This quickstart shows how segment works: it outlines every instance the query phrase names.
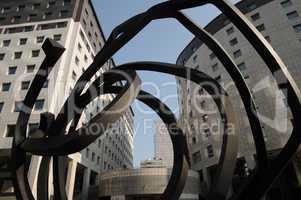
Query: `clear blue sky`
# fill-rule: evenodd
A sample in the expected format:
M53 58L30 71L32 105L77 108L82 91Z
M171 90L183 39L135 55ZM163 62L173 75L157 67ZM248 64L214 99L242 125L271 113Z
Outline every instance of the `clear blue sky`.
M193 38L191 34L172 19L153 22L147 27L136 37L113 57L117 64L136 61L157 61L175 63L178 56L183 49ZM148 9L153 5L164 1L160 0L93 0L94 5L106 37L108 37L112 29L129 18ZM134 141L134 160L135 166L139 166L140 161L153 157L154 148L153 139L154 129L153 122L159 118L150 110L137 101L133 106L135 114L135 125L136 131ZM141 72L140 76L144 83L143 89L152 93L163 101L172 109L176 112L178 111L178 105L176 95L175 77L163 75L157 73ZM219 10L210 5L199 8L190 9L185 11L193 20L203 26L219 14ZM240 0L230 0L237 3ZM160 93L157 92L159 87Z

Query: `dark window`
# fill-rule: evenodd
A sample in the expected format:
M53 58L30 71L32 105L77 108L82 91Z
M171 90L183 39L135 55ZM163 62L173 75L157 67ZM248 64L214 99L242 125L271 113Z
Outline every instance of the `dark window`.
M80 60L79 59L76 55L75 60L76 65L79 65Z
M253 15L252 14L251 18L254 22L255 21L259 19L260 19L260 15L261 14L257 13Z
M13 16L11 19L12 24L13 23L19 21L21 18L21 16Z
M287 7L291 6L292 4L291 0L286 0L281 2L282 7L286 8Z
M33 31L34 27L35 26L25 26L25 32L28 32Z
M88 60L88 58L85 54L84 57L85 62L89 61Z
M218 69L218 63L214 63L216 64L212 65L212 68L213 72L217 71Z
M52 6L55 6L55 1L49 1L47 5L48 8Z
M67 26L67 22L61 22L57 23L57 28L63 28Z
M16 126L17 125L7 125L6 136L7 137L13 137L15 132Z
M64 0L63 4L64 2L64 5L66 5L71 3L71 0Z
M292 27L294 28L295 32L300 33L301 31L301 24L299 24Z
M89 15L89 14L86 8L85 11L85 12L88 17Z
M242 64L241 62L238 66L239 69L241 70L245 70L246 68L246 66L244 62Z
M205 137L207 137L208 138L211 134L210 129L205 129L204 131Z
M234 58L238 58L242 56L242 54L241 50L238 50L233 53L234 57Z
M249 11L251 11L257 8L257 5L254 3L252 3L247 6Z
M76 80L76 78L77 76L75 71L73 71L72 74L72 79L75 80Z
M54 40L56 41L60 41L62 36L61 34L55 34L53 37Z
M0 53L0 60L3 60L5 56L5 54L4 53Z
M79 42L78 45L78 51L80 51L81 53L82 47L80 43Z
M211 145L209 145L208 144L207 149L208 158L210 158L214 157L214 153L213 146Z
M235 39L230 40L230 42L229 42L231 46L236 46L234 45L238 44L238 42L237 38L233 38Z
M226 30L226 31L228 35L235 33L234 32L234 28L232 27Z
M199 151L192 154L192 159L194 163L200 162L201 160L201 152Z
M215 59L216 57L217 56L213 53L212 52L209 56L211 60Z
M12 83L3 83L2 86L2 91L6 92L10 90L11 84Z
M260 25L259 25L256 27L258 31L262 32L263 31L265 30L265 26L266 25L262 24Z
M34 3L32 7L33 10L36 9L40 8L41 4L39 3Z
M14 112L21 112L22 111L23 103L22 101L16 101L15 103Z
M19 5L17 9L17 12L22 11L25 9L25 5L23 4L24 5Z
M40 51L41 50L33 50L32 53L32 57L39 57Z
M14 57L14 59L20 59L22 56L22 52L15 52Z
M35 68L35 65L27 65L26 72L29 73L33 73Z
M196 54L193 58L193 62L196 63L197 61L198 56Z
M48 88L49 80L46 80L44 83L43 88Z
M22 81L21 84L21 90L27 90L28 89L30 85L30 81Z
M69 10L64 10L60 11L60 17L67 17L69 13Z
M38 100L35 102L34 109L34 110L38 111L43 110L45 100L41 99L42 100Z
M8 74L11 75L16 74L17 68L17 66L12 66L8 68Z
M19 42L20 45L25 45L27 42L27 38L21 38Z
M36 40L37 43L43 43L45 37L43 36L38 36Z
M87 147L86 152L86 158L89 158L90 151Z
M11 41L12 40L4 40L3 43L3 47L8 47L10 45Z
M4 106L4 102L0 102L0 114L2 111Z
M218 82L221 82L221 76L218 76L214 79Z
M299 17L299 15L297 11L292 11L294 12L287 13L287 16L289 20L293 20Z
M52 14L52 12L46 12L43 16L44 20L45 19L49 18Z

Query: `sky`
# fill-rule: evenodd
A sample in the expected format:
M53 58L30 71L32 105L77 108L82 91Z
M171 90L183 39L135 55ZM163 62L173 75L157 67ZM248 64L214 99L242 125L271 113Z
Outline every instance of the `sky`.
M165 19L153 22L144 29L115 55L112 57L117 65L129 62L142 61L157 61L171 63L176 63L177 58L181 52L194 37L183 27L173 19ZM133 16L145 11L152 6L163 1L161 0L92 0L101 25L107 39L114 27L115 27ZM134 145L134 163L135 167L139 167L140 161L153 158L154 156L154 145L153 140L154 130L154 122L159 119L156 114L142 104L137 101L132 105L135 114L134 121L135 130ZM142 88L160 99L165 103L178 115L178 109L177 94L175 78L172 76L149 72L141 72L139 75L142 81ZM190 9L183 11L186 14L201 26L205 26L221 12L212 5L206 5L202 7ZM234 3L240 0L229 0Z

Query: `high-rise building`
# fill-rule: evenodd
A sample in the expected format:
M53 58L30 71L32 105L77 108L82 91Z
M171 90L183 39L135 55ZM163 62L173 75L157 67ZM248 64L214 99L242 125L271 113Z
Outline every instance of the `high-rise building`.
M205 29L217 39L235 62L241 71L255 99L259 113L259 118L262 123L267 149L271 152L276 152L283 147L291 133L290 111L288 109L285 87L285 83L279 87L277 85L266 65L249 42L245 38L242 34L225 15L221 14L208 24ZM180 109L180 124L189 131L188 138L192 164L192 168L202 173L202 176L210 182L211 174L215 170L211 167L217 164L220 153L221 143L221 132L220 125L222 121L212 100L202 88L188 81L177 78ZM300 88L301 85L301 71L298 66L301 62L301 19L300 15L301 11L301 2L298 0L243 0L236 4L236 5L246 16L262 35L272 46L284 61ZM256 158L253 138L247 116L235 86L233 82L220 61L212 51L201 41L195 37L185 48L178 58L177 64L187 66L201 71L206 73L218 81L226 90L229 94L233 105L238 123L235 128L239 137L239 158L247 163L243 165L253 169ZM278 78L282 77L275 72ZM201 125L196 127L194 124Z
M28 129L29 137L32 129L36 128L39 122L40 113L47 112L58 114L61 107L73 88L77 80L93 60L95 56L105 44L105 38L91 1L85 0L13 0L0 2L0 99L0 140L2 152L9 149L21 105L33 78L45 56L40 47L46 38L52 38L67 49L55 66L35 105ZM106 171L118 168L132 168L133 164L133 113L130 109L116 124L113 128L83 151L69 156L69 161L67 173L67 191L68 199L82 196L86 197L89 185L96 182L97 174L101 171ZM107 104L114 97L107 95L98 98L88 105L79 123L84 124ZM37 156L31 156L28 175L33 192L36 193L37 176L38 168L41 159ZM112 67L114 63L110 59L100 70L97 75ZM3 183L2 192L12 191L9 183ZM8 155L0 155L4 157Z
M155 156L156 159L161 159L164 166L167 167L172 167L173 165L173 148L170 136L166 126L161 120L155 122L155 131L156 129L154 136Z

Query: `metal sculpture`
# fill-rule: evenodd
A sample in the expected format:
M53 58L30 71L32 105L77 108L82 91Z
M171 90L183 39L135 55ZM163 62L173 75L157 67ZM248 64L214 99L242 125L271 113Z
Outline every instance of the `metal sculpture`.
M89 86L99 88L98 93L93 95L83 90L93 75L121 48L153 20L165 18L174 18L178 21L211 49L223 64L235 83L241 96L252 130L258 159L255 173L251 176L246 184L239 191L228 199L235 200L255 200L261 198L280 174L296 151L300 143L301 137L298 133L301 127L299 123L295 123L291 137L275 161L276 165L272 165L268 159L261 125L257 115L256 106L249 89L240 71L235 63L219 43L207 32L193 23L190 19L183 14L180 10L204 5L209 3L214 5L221 10L244 35L263 59L272 73L279 69L287 79L288 103L295 120L300 119L301 111L301 95L300 90L284 64L277 54L256 29L239 10L225 0L173 0L156 5L145 12L135 16L114 29L103 48L96 56L93 62L79 79L69 97L66 101L57 117L49 113L42 114L39 128L35 133L43 137L35 138L26 138L26 130L30 113L21 111L17 122L13 145L11 167L14 178L14 185L17 199L24 200L34 200L27 178L27 173L25 167L26 153L43 156L39 172L37 199L42 200L48 199L48 179L50 158L53 158L54 197L58 200L63 200L67 199L65 191L64 174L63 170L65 162L65 156L79 151L85 148L101 135L102 131L95 134L83 130L90 127L94 122L100 123L105 126L118 120L136 98L150 107L160 116L167 126L172 140L174 152L174 165L169 183L161 197L162 200L178 199L183 189L189 165L189 158L187 144L184 134L177 124L177 120L165 104L150 94L140 90L140 80L136 73L137 70L146 70L170 74L188 79L199 84L205 81L210 81L219 88L220 95L225 97L225 101L215 98L215 102L225 122L235 123L235 116L228 95L216 81L204 73L182 66L163 63L156 63L144 62L124 64L104 73ZM237 155L237 136L227 134L227 126L225 126L223 139L222 152L219 163L219 169L208 194L203 194L204 198L210 200L224 200L228 194ZM27 110L31 110L50 71L65 49L53 41L47 39L42 47L45 53L46 57L33 81L24 101ZM109 93L117 94L115 99L90 121L88 125L77 130L76 129L81 113L87 104L97 96ZM208 93L214 95L214 90L209 87L205 87ZM67 124L72 121L72 127L66 132ZM66 115L71 112L75 118L69 119ZM116 87L116 83L122 81L126 83ZM74 108L67 107L74 101ZM75 112L75 107L80 108L80 112ZM192 76L187 76L188 72Z

